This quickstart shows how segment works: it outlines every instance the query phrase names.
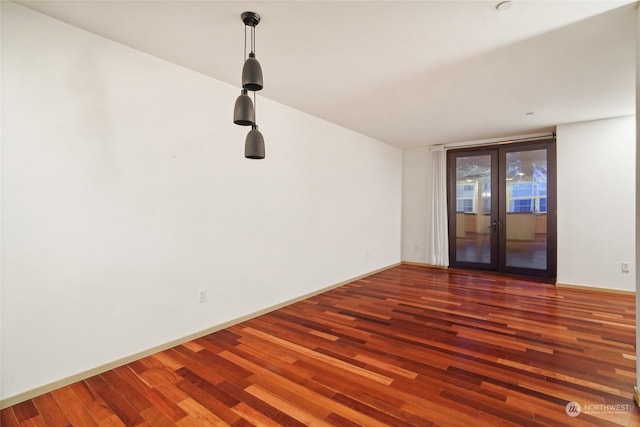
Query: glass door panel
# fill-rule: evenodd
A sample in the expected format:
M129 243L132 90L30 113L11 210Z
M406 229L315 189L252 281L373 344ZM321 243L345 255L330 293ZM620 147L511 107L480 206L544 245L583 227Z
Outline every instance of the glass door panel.
M495 215L492 194L497 178L493 167L496 161L496 154L489 152L468 153L450 158L449 165L455 172L455 176L450 176L449 182L450 188L455 189L449 202L450 222L450 236L455 242L451 252L451 258L456 265L487 269L493 269L497 264L496 238L492 225L492 219Z
M503 199L505 214L504 232L505 263L506 267L512 267L543 270L547 270L547 149L507 152L505 165L506 171L505 186L507 196Z

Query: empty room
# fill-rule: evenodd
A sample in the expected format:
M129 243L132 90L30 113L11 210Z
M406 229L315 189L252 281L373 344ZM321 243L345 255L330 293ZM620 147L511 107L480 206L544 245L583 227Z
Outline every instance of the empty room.
M638 188L636 118L639 9L636 1L137 1L1 1L0 426L34 426L633 426L640 425L637 355Z

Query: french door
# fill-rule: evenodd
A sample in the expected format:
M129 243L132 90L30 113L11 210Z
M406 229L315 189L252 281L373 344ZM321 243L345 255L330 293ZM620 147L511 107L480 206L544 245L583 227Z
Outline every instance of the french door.
M529 143L512 144L471 149L450 150L447 154L449 240L450 262L451 267L471 268L534 276L556 277L556 201L555 140L546 140Z

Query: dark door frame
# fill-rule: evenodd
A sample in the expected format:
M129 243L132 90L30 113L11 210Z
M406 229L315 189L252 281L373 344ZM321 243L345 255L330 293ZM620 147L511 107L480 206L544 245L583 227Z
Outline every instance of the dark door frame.
M513 274L543 277L556 277L557 269L557 229L556 152L555 139L551 138L537 141L491 145L480 147L456 149L447 151L447 194L449 253L450 267L465 268L494 271ZM539 150L547 149L547 266L546 270L518 267L508 267L506 261L506 235L504 228L506 217L506 204L502 201L506 200L506 154L510 152ZM456 258L456 158L460 153L466 156L483 155L491 155L491 194L498 197L492 197L491 212L491 222L495 224L491 234L491 263L458 262Z

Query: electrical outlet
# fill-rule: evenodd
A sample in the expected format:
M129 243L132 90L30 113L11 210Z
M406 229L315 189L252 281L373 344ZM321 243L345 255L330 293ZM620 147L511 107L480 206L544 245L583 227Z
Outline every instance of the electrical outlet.
M629 262L621 262L621 272L625 273L629 273L630 269L630 265Z
M207 293L206 289L200 289L199 292L199 302L202 303L207 301Z

